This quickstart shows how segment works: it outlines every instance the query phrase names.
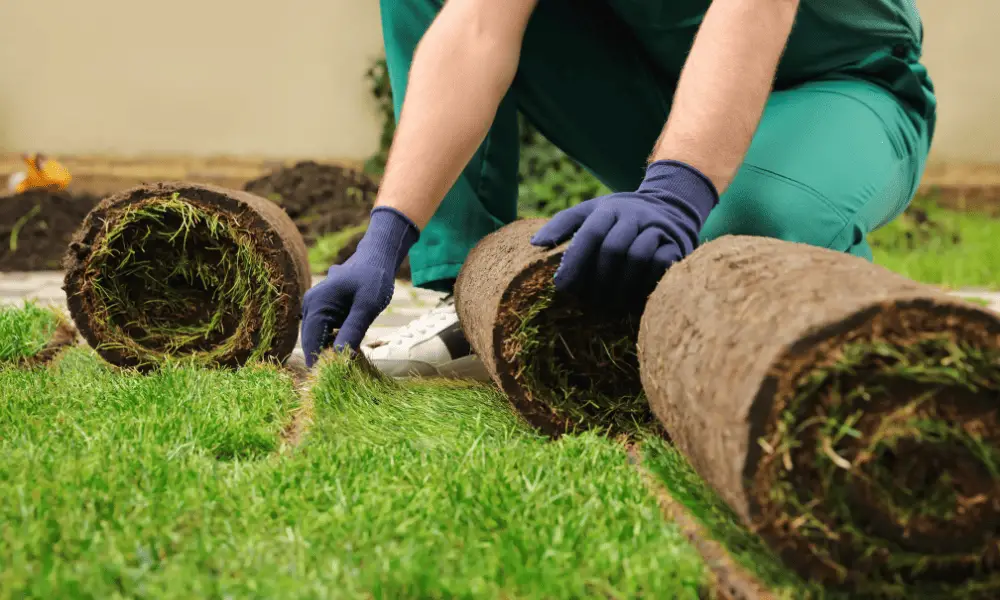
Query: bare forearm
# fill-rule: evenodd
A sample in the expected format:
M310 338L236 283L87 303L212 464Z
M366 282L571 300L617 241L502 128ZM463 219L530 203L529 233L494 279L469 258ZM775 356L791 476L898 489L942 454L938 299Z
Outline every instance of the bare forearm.
M791 30L800 0L714 0L708 10L681 75L669 119L652 155L651 160L678 160L696 167L712 180L720 194L729 186L744 158L761 117L771 90L776 69Z
M516 73L524 24L520 21L505 28L495 26L496 17L472 0L451 0L452 6L443 10L423 38L416 52L409 76L409 84L376 204L393 207L407 215L421 230L426 225L488 132L500 102L507 91ZM534 5L534 0L516 0L519 5ZM520 20L526 22L530 6Z

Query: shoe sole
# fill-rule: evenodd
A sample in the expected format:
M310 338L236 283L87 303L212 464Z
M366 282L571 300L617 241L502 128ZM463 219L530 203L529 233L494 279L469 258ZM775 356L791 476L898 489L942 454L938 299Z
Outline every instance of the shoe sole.
M439 377L453 379L462 379L486 382L492 381L481 360L474 356L468 356L446 362L436 367L428 363L408 360L371 360L372 364L381 372L396 379L403 379L425 377Z

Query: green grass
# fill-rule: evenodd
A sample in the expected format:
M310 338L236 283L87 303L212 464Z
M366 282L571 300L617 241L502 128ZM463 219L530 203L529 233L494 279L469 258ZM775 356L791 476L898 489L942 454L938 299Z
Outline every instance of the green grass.
M1000 289L1000 221L982 214L948 210L937 205L932 198L916 198L906 213L884 227L868 235L876 263L917 281L953 288L975 288Z
M705 582L701 561L673 524L667 524L619 445L596 435L569 436L553 444L533 433L511 414L504 400L491 388L428 382L404 385L373 382L337 360L325 366L313 391L312 426L297 449L281 446L281 435L297 405L290 378L271 367L248 367L235 372L171 365L145 376L118 373L86 349L71 349L54 367L34 370L0 369L0 586L0 597L133 597L530 598L631 597L696 598Z
M326 273L343 249L352 239L366 230L368 224L365 222L358 225L346 228L340 231L322 236L315 243L308 252L311 273Z
M28 302L21 306L0 305L0 363L32 357L43 349L55 331L60 319L57 314L32 302Z

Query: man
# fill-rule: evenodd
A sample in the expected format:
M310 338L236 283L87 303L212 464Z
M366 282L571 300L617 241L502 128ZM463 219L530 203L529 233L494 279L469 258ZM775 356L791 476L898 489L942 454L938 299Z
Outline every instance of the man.
M926 69L921 65L922 25L913 0L448 0L381 0L382 24L399 125L369 228L355 255L305 296L302 332L303 346L309 361L326 346L358 349L367 330L392 297L394 272L409 250L414 284L448 293L468 252L481 238L516 218L518 148L516 114L521 110L541 132L616 191L558 213L532 241L544 247L572 239L555 278L556 287L608 307L645 299L668 267L703 242L727 234L761 235L830 248L871 260L866 234L900 215L913 197L924 168L934 128L936 100ZM435 312L363 352L389 374L482 375L458 327L453 305L448 301Z

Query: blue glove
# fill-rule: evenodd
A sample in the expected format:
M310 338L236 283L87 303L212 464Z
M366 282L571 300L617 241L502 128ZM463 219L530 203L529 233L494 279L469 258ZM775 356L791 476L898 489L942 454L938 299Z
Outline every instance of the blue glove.
M641 307L669 267L692 252L698 245L700 231L711 210L717 205L719 197L715 187L707 177L691 166L675 161L658 161L649 165L644 179L636 192L615 193L589 200L559 212L537 232L530 242L536 246L553 247L573 238L555 275L555 286L558 291L571 293L591 303L607 306Z
M301 340L307 366L311 367L320 353L332 344L338 351L347 347L356 352L370 326L392 299L396 274L409 250L419 237L419 230L411 220L397 210L387 207L376 207L372 212L367 230L353 255L342 264L331 267L325 280L307 291L303 301ZM334 338L332 332L339 329Z

